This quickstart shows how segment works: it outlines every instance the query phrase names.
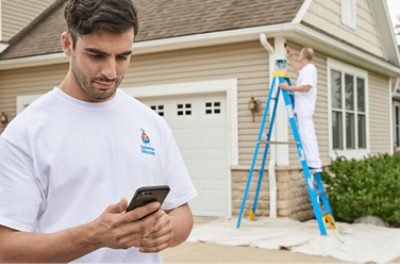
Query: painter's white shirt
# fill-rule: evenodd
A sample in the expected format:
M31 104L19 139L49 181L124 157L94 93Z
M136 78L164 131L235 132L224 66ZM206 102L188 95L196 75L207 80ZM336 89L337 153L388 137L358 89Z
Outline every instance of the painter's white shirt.
M314 64L306 64L300 71L299 77L298 77L296 86L309 85L312 87L308 92L294 92L295 98L295 111L298 115L307 116L312 116L314 112L316 102L317 94L317 70Z
M67 95L58 88L54 89L34 102L11 122L0 138L0 225L21 231L45 233L55 232L86 223L95 219L110 205L125 197L130 200L136 189L142 186L167 184L172 189L163 205L164 210L175 208L189 201L196 196L196 191L189 176L177 147L171 131L164 120L146 106L120 90L113 99L102 103L89 103L78 100ZM157 263L161 262L160 254L141 254L135 247L128 250L116 250L103 248L78 259L77 262L114 262Z

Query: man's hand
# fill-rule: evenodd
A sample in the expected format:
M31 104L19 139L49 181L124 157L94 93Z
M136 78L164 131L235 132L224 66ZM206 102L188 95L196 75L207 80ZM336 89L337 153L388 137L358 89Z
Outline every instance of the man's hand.
M279 85L280 90L281 89L286 90L291 90L290 86L285 82Z
M147 237L155 231L161 218L164 217L165 213L159 210L160 204L156 202L146 205L125 213L128 204L126 199L122 199L119 203L109 206L102 215L90 224L91 236L92 243L97 244L97 247L107 247L115 249L127 249L134 246L139 247L142 243L143 239Z
M171 246L171 242L173 241L173 237L174 233L173 230L173 226L171 217L166 212L162 211L162 216L159 218L158 222L155 226L155 231L148 236L143 239L140 245L140 251L148 253L151 252L158 252L163 250Z

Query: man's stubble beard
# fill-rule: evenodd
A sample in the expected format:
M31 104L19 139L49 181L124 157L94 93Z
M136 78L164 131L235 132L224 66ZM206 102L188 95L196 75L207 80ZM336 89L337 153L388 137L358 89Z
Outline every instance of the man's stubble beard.
M84 75L76 65L74 57L72 60L72 72L81 90L89 97L95 101L104 101L111 98L115 95L117 89L123 78L119 79L118 80L115 84L115 85L111 91L95 91L97 90L92 87L93 80L90 79L85 76ZM98 78L94 80L104 80L104 78Z

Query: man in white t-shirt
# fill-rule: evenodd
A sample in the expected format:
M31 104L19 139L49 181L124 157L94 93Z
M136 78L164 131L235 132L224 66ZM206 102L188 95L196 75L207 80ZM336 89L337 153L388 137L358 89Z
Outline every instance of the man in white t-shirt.
M314 127L313 117L317 95L317 70L314 64L312 64L314 53L313 49L305 46L300 52L300 62L301 66L300 69L295 66L292 61L293 54L292 50L288 50L288 62L299 75L295 86L290 86L286 83L280 85L280 88L283 89L294 92L295 112L297 117L299 132L306 157L308 166L315 172L320 172L322 167L322 163L319 155L318 144Z
M196 191L184 165L171 131L163 119L144 105L117 88L129 68L134 38L138 30L136 12L130 0L69 0L64 13L69 28L61 37L64 52L70 59L70 68L62 83L33 103L13 120L0 137L0 262L108 262L161 263L159 252L166 248L175 246L187 239L192 227L193 221L188 202L196 196ZM122 197L130 199L138 187L169 184L171 190L162 206L155 202L126 213L128 201Z

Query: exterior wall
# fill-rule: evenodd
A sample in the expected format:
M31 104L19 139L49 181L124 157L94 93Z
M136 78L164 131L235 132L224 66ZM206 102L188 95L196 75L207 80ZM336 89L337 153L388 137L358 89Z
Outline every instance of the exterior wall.
M13 37L17 33L21 30L50 5L55 0L31 0L27 1L21 0L1 0L2 7L1 9L2 13L0 19L2 19L2 40L6 41Z
M232 198L233 214L238 214L241 203L255 144L264 108L257 114L254 124L248 106L248 101L251 96L255 96L263 107L267 98L269 85L268 54L257 41L236 44L175 51L155 54L135 55L132 59L132 64L121 86L126 87L175 83L236 78L238 80L239 166L231 169L232 183ZM4 111L13 118L16 112L16 96L23 95L42 94L61 82L68 69L68 64L61 64L0 72L0 112ZM312 217L312 211L303 177L298 170L300 166L295 146L290 146L290 168L277 168L278 207L278 216L285 216L303 220ZM371 154L390 151L390 116L389 111L382 111L383 107L387 106L389 101L388 79L382 76L369 73L369 91L370 137ZM326 56L317 52L315 60L318 70L318 99L314 118L321 155L324 165L329 165L330 161L329 152L328 96L327 89ZM269 195L268 176L266 171L264 178L257 214L264 215L269 215ZM254 174L247 207L251 204L254 194L258 172ZM301 47L289 42L290 47L298 52ZM290 76L294 82L297 76L291 71ZM290 131L290 141L292 136Z
M391 150L390 133L391 129L390 124L390 110L391 112L390 104L391 96L389 92L389 79L386 77L372 73L369 73L369 117L370 127L369 131L370 135L370 154L373 155L380 153L389 153Z
M381 43L379 39L379 35L374 23L375 19L370 6L367 0L357 0L357 6L356 10L357 16L356 28L353 29L343 24L341 16L341 0L314 0L311 4L303 20L303 21L316 27L334 36L339 37L348 42L380 57L384 57L384 54Z

